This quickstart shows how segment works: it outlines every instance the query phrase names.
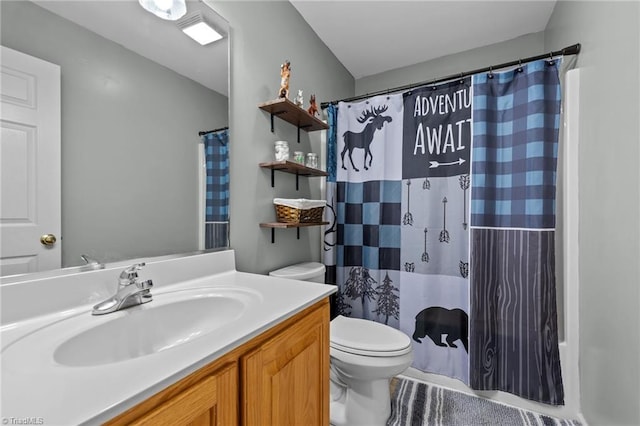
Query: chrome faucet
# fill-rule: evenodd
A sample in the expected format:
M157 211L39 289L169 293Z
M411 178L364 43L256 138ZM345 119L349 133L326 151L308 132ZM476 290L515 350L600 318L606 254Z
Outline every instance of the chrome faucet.
M149 302L153 299L150 290L153 286L152 280L138 281L138 270L145 266L145 262L133 265L121 272L118 281L118 290L116 294L108 299L94 306L92 313L94 315L100 315L113 312L133 306Z

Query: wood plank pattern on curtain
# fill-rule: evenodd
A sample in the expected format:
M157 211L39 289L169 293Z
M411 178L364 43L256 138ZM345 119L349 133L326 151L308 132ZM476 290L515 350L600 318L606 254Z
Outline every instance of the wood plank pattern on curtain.
M563 391L559 355L556 316L554 241L554 231L541 232L537 231L490 229L472 229L471 240L472 275L474 279L471 294L470 374L472 386L479 390L503 390L536 401L543 401L556 405L563 403Z

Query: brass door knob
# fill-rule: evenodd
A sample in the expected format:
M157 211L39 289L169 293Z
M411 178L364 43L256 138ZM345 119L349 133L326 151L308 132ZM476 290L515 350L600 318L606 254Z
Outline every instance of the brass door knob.
M43 245L47 246L51 246L55 244L57 240L54 234L45 234L40 237L40 241Z

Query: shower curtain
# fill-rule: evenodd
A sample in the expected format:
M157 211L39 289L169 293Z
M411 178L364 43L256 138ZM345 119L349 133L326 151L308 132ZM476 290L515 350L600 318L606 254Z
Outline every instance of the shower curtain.
M202 136L205 152L206 185L205 208L205 249L224 247L228 247L229 201L229 169L228 146L228 129L208 133Z
M563 404L563 390L559 359L554 266L555 188L560 105L559 59L535 61L504 72L483 73L442 84L417 88L403 93L373 97L361 102L328 106L327 199L325 241L325 261L328 281L339 285L334 304L338 314L377 321L398 328L413 338L414 368L456 378L475 389L507 391L531 400L557 405Z

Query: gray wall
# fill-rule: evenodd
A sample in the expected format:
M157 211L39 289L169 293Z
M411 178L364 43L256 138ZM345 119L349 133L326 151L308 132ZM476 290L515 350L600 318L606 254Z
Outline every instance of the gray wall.
M279 119L275 119L275 133L270 133L270 115L258 109L257 104L277 98L280 81L280 64L288 58L292 66L290 86L291 93L296 94L298 89L303 89L306 108L310 94L316 93L318 103L354 95L354 79L315 34L290 3L285 1L255 2L212 2L214 9L229 21L231 29L230 145L231 191L230 209L231 219L230 245L236 250L237 270L261 274L297 261L320 261L320 227L304 228L300 230L300 239L296 240L296 229L276 230L275 244L271 244L270 230L258 227L260 222L274 222L273 197L320 199L320 178L300 178L300 191L295 191L295 176L276 172L276 186L272 189L268 170L258 168L258 163L274 159L274 140L288 140L291 151L295 150L320 152L320 137L323 132L301 133L301 144L296 144L297 132L295 127ZM323 164L326 158L319 158Z
M492 65L512 61L517 58L541 54L544 50L544 32L525 35L517 38L494 44L418 63L414 65L396 69L356 80L356 94L363 94L430 80Z
M559 1L555 8L545 32L545 50L557 49L580 41L583 48L576 61L581 73L579 172L580 204L580 368L582 408L586 419L592 425L640 425L640 292L639 288L640 264L640 177L638 165L640 158L640 137L638 124L640 115L639 52L640 2L615 2Z
M1 41L3 45L62 66L62 204L63 266L80 264L79 254L86 253L104 261L191 251L198 249L198 131L228 125L227 98L31 3L1 1Z

